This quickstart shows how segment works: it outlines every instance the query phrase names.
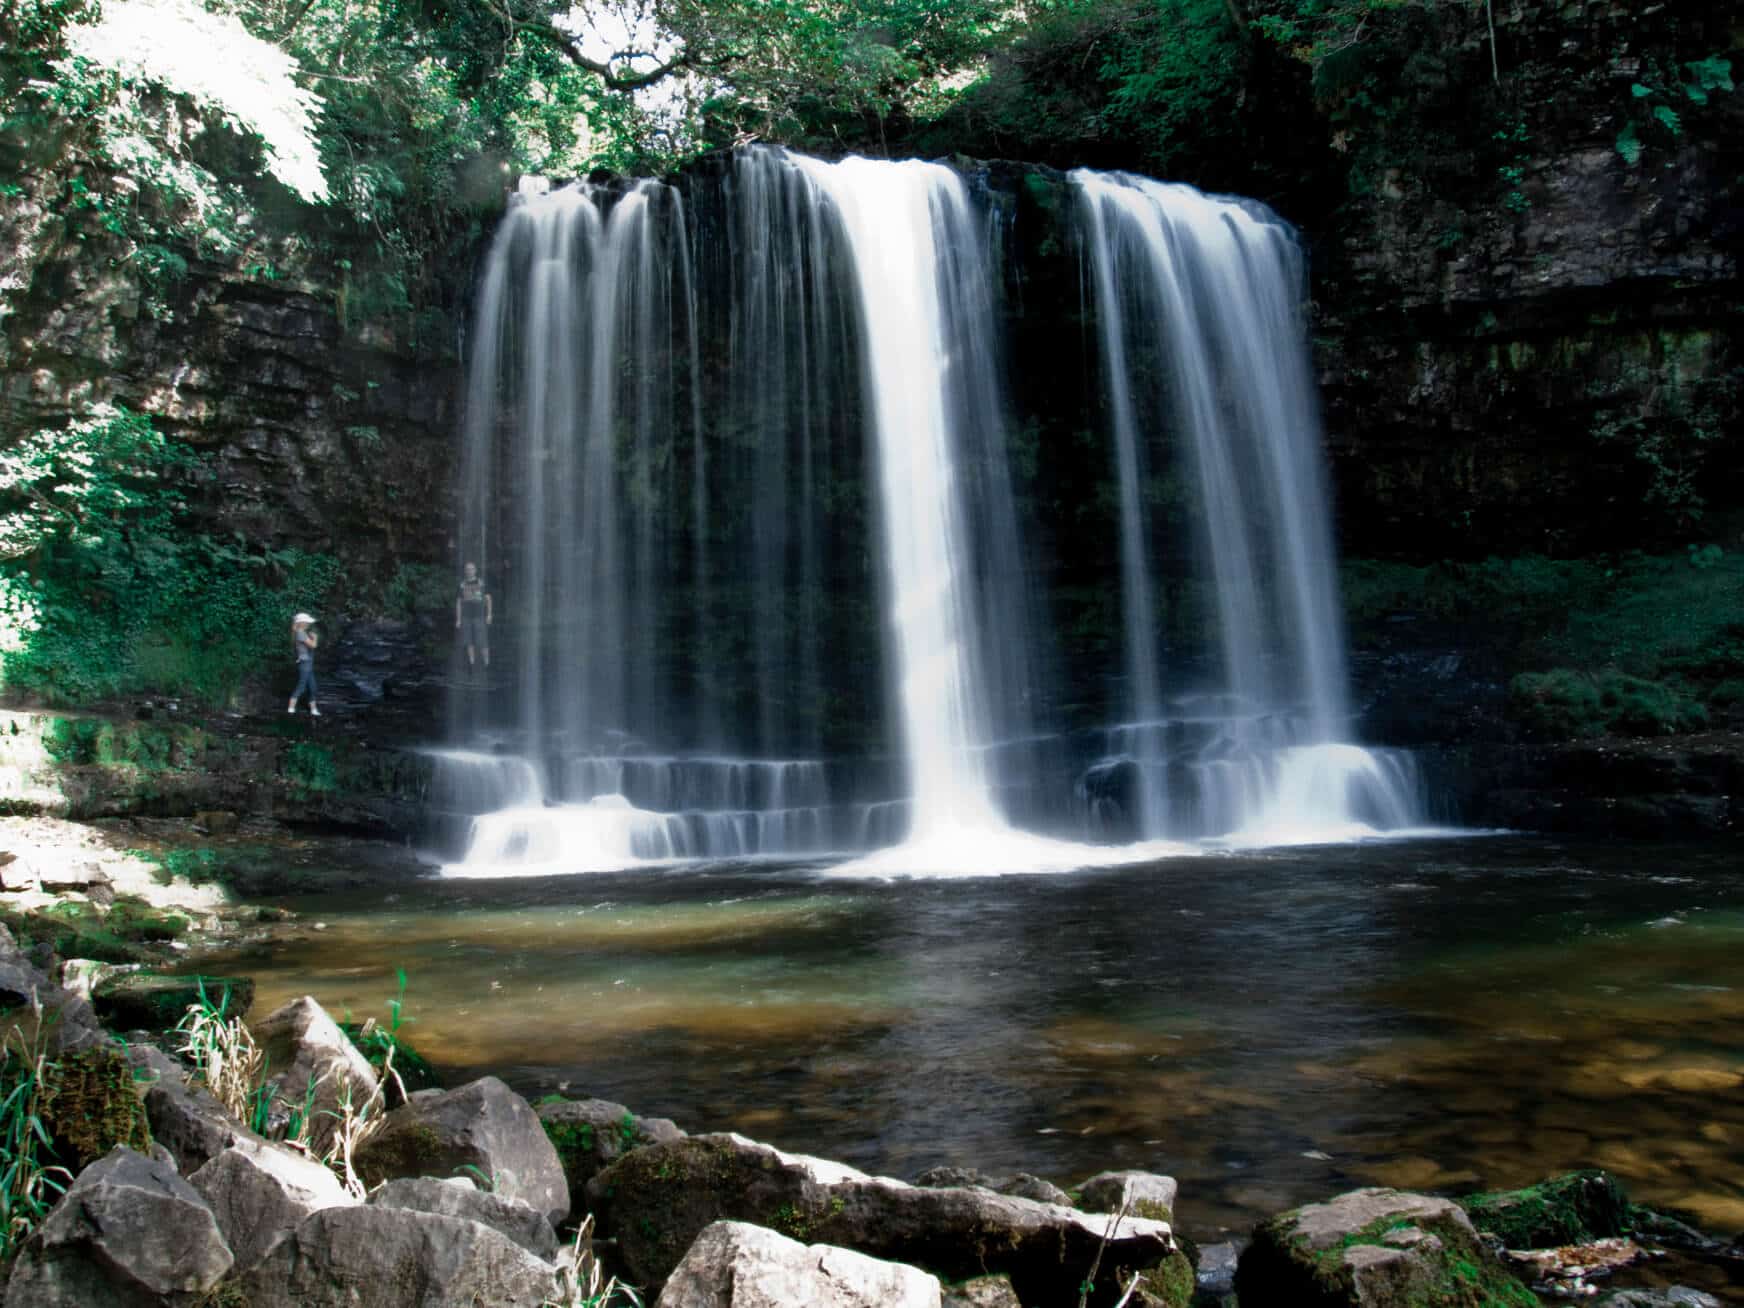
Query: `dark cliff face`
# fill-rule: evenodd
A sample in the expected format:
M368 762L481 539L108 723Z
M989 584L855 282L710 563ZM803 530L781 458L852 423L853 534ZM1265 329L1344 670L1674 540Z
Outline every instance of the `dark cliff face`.
M1703 89L1700 63L1736 48L1741 34L1735 8L1722 4L1496 3L1496 82L1481 6L1445 5L1415 16L1414 55L1389 71L1403 98L1341 142L1352 154L1352 198L1313 228L1318 360L1347 550L1422 559L1530 552L1569 554L1651 545L1706 532L1699 515L1744 504L1738 432L1744 361L1740 338L1744 92Z
M329 243L322 254L290 231L263 236L247 257L218 261L182 249L185 270L170 278L146 276L125 245L96 225L51 212L41 199L60 179L44 173L0 211L0 432L12 435L64 424L98 402L119 404L152 417L159 430L203 455L204 472L186 491L200 521L216 534L277 549L292 546L339 556L354 587L382 586L405 562L447 562L451 468L459 388L460 300L466 277L449 275L435 304L383 314L356 303L367 280ZM470 261L470 249L445 252L462 267ZM367 241L358 240L358 267L367 259Z

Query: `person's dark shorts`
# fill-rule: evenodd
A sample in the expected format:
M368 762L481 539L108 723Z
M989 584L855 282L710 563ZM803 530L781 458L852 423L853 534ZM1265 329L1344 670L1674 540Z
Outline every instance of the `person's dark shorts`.
M488 649L488 624L482 619L464 619L461 626L462 644L478 649Z

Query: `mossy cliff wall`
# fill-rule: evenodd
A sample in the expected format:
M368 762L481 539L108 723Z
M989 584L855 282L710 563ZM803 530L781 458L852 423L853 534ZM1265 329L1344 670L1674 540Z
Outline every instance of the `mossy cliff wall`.
M1350 552L1423 558L1604 551L1711 533L1719 510L1744 504L1744 442L1740 442L1744 220L1744 92L1714 88L1710 60L1730 56L1732 72L1744 78L1744 21L1735 5L1691 1L1645 6L1601 0L1497 0L1493 68L1484 5L1442 4L1388 14L1367 52L1347 56L1348 92L1327 115L1328 138L1348 162L1346 198L1329 213L1302 218L1313 243L1316 336L1345 543Z
M116 193L116 178L98 182L74 145L38 142L18 165L18 192L0 199L0 441L80 417L92 403L116 403L151 416L158 429L203 455L204 473L186 488L199 517L213 533L275 548L291 546L340 557L352 588L384 587L406 562L445 562L461 327L457 308L467 282L472 236L456 230L451 247L429 251L429 275L412 277L379 258L372 236L263 182L239 251L203 258L195 238L147 250L105 224L104 213L67 203L68 185L91 176L91 189Z

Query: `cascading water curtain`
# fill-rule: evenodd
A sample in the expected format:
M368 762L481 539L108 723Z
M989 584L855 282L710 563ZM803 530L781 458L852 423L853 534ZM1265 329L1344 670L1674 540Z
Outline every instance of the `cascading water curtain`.
M1079 170L1070 175L1079 192L1095 296L1121 505L1122 572L1131 715L1123 741L1140 769L1142 830L1154 836L1192 836L1287 826L1301 831L1345 829L1379 806L1394 820L1410 809L1394 796L1376 799L1375 769L1363 751L1335 747L1349 737L1345 658L1318 413L1301 314L1306 278L1293 232L1261 207L1132 176ZM1158 657L1156 532L1138 487L1173 456L1194 486L1195 541L1216 613L1216 675L1190 708L1166 709L1169 673Z

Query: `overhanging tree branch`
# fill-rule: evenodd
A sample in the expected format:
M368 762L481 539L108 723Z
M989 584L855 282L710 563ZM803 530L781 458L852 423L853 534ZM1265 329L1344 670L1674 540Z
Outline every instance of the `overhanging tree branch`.
M688 69L723 67L730 59L703 59L684 47L674 56L650 70L621 72L613 68L611 59L640 56L638 51L624 52L602 61L593 58L584 52L574 36L544 19L529 19L518 16L505 4L492 0L484 0L485 7L506 25L511 41L516 34L524 33L546 42L579 68L597 75L608 88L615 91L630 92L658 83L675 74Z

